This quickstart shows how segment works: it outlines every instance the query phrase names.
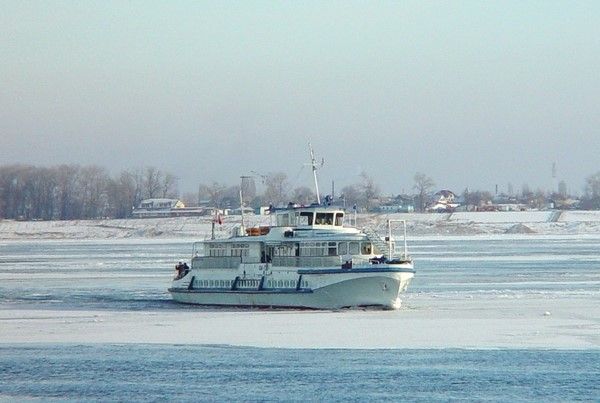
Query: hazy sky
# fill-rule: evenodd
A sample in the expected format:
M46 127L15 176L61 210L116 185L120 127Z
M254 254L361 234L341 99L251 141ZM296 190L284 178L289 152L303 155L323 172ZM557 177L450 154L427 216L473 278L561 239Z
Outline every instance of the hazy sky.
M518 191L525 182L532 188L552 186L551 165L556 162L558 180L565 179L570 191L581 191L585 177L600 170L600 1L413 1L292 1L288 2L164 1L21 1L0 1L0 165L19 162L42 166L64 163L97 164L116 172L149 164L178 175L182 191L194 189L199 182L237 184L240 174L286 171L293 185L310 185L307 144L311 140L317 153L326 162L320 173L321 187L328 189L333 178L338 188L357 181L362 170L373 176L387 194L410 190L417 170L431 176L438 186L460 192L466 187L493 190L496 183L504 191L510 181Z

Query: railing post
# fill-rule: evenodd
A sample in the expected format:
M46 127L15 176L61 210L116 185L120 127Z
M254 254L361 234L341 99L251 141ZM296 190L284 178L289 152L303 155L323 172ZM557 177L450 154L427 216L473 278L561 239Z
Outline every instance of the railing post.
M406 221L407 220L399 220L389 219L388 221L389 245L391 251L391 223L394 222L401 222L403 225L404 249L403 254L403 258L406 259L408 258L407 234Z
M407 244L407 233L406 224L406 220L403 220L404 234L404 259L407 259L408 257Z
M388 219L388 240L387 238L388 244L388 250L389 252L388 259L392 259L393 258L392 251L392 243L391 224L391 219Z

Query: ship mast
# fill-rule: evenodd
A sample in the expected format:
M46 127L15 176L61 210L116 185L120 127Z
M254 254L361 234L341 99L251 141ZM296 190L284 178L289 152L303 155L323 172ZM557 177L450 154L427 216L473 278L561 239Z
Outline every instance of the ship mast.
M310 164L312 168L314 180L316 194L317 202L319 205L321 204L318 185L317 174L317 164L314 155L313 149L311 144L309 141L309 147L311 159L311 163Z

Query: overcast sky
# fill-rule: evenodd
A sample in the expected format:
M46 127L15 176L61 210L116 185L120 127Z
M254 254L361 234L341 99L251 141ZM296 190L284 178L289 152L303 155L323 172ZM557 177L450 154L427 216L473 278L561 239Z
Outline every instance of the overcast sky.
M293 185L311 185L310 171L302 165L308 160L308 140L326 163L320 172L321 187L328 189L333 179L337 188L359 181L362 170L374 177L386 194L412 190L414 172L421 171L433 178L437 186L460 192L469 189L505 190L509 182L517 192L525 182L533 189L552 187L552 162L556 163L557 180L565 179L570 191L581 191L585 177L600 170L600 1L440 1L283 2L119 1L0 1L0 165L19 162L42 166L64 163L97 164L109 168L111 172L151 165L178 175L181 191L194 190L199 182L237 184L241 175L284 171Z

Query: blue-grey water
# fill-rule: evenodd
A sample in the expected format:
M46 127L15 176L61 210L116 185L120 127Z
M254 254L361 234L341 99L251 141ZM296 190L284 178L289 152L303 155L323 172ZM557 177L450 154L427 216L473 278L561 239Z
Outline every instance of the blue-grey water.
M349 350L250 348L227 346L72 344L6 344L0 338L0 400L157 401L287 400L352 401L382 400L565 401L600 401L600 350L543 350L535 349ZM169 241L0 241L0 309L15 311L20 309L153 311L203 309L172 304L166 291L176 261L186 259L192 251L189 242ZM448 297L475 293L483 298L500 294L518 297L534 293L549 298L568 294L597 296L600 292L600 237L552 237L530 236L511 239L457 238L411 240L411 251L416 261L417 275L410 287L411 303L415 304L419 295L440 295Z
M44 346L0 346L0 397L17 401L25 399L99 401L275 401L445 401L454 400L491 401L592 401L600 398L600 351L545 351L511 350L507 351L449 350L346 350L264 349L216 346L96 345Z

